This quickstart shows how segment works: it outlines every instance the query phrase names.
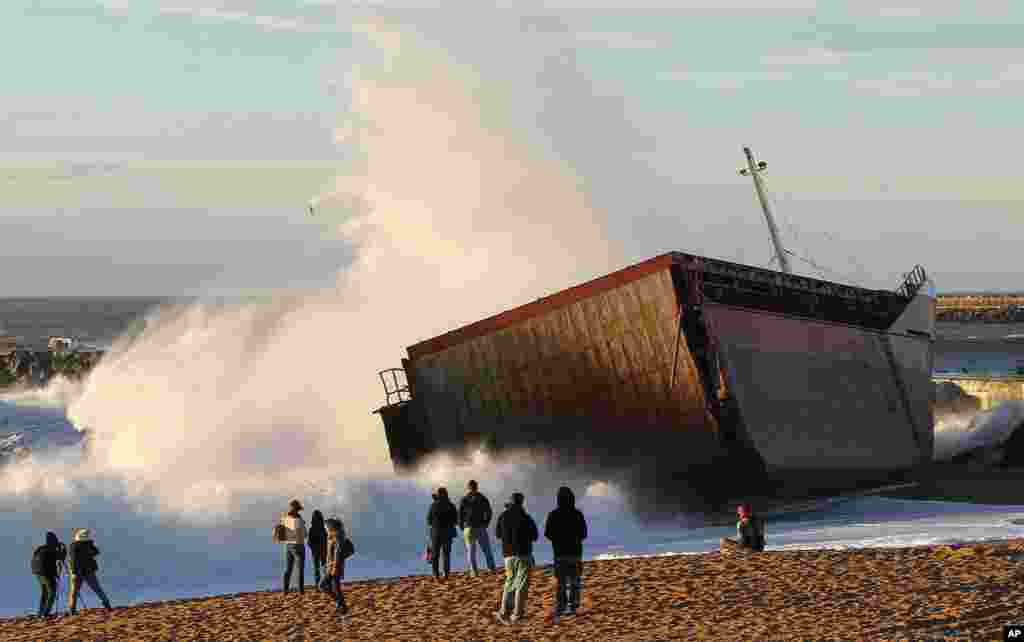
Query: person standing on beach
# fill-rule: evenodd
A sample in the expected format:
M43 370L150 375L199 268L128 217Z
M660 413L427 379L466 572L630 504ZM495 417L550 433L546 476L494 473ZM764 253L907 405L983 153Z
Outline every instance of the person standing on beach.
M89 529L77 529L68 551L68 558L70 574L70 595L68 607L69 611L72 615L77 613L77 602L83 581L87 584L99 598L107 611L112 608L109 600L99 583L96 574L99 566L94 558L101 553L92 541Z
M290 580L293 569L297 565L298 575L298 590L301 595L304 591L304 572L305 562L306 528L304 520L299 514L304 508L297 499L293 499L289 506L290 510L281 518L281 524L285 530L283 540L285 551L286 569L283 576L283 593L288 594L290 587Z
M750 503L742 503L737 508L737 539L723 538L721 543L724 550L744 550L760 552L765 549L765 524L763 519L754 513Z
M483 494L478 491L478 483L474 480L470 480L467 485L468 492L460 502L458 513L459 527L463 533L472 577L477 577L479 572L476 557L476 548L478 543L483 552L490 571L496 571L496 566L490 544L488 529L492 516L492 510L488 500Z
M536 524L533 519L524 509L524 494L517 492L511 496L511 502L500 516L496 525L496 536L501 540L506 573L501 603L495 617L502 623L513 623L525 618L526 607L529 585L529 573L533 557L533 544L539 536Z
M308 544L313 562L315 585L319 589L321 573L321 567L325 564L328 533L325 527L324 519L320 510L314 510L312 514L310 528L307 537Z
M447 580L450 574L450 561L452 542L458 520L458 512L455 506L450 500L446 488L440 487L432 497L433 501L427 515L427 523L430 528L431 544L433 549L432 568L435 579L440 579L440 556L444 556L443 569L443 577Z
M549 513L545 526L545 537L552 542L557 589L555 612L556 616L575 614L580 604L582 565L582 542L587 538L587 525L583 513L575 507L575 496L570 488L563 486L557 492L557 508Z
M46 617L50 615L57 597L59 575L67 555L66 549L54 532L47 532L46 537L46 543L36 549L33 554L31 568L40 585L41 592L38 611L38 617Z
M326 573L335 598L337 614L344 616L349 612L341 588L340 583L344 576L344 568L345 560L343 546L347 540L344 526L340 519L333 518L326 520Z

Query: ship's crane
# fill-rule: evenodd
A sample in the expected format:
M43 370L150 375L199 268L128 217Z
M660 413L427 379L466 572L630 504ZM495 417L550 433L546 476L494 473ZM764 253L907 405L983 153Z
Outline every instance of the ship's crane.
M752 176L758 198L762 207L769 230L774 249L782 271L788 274L792 273L787 252L782 245L778 230L771 212L768 200L765 193L763 183L759 174L766 169L767 163L763 161L755 161L750 147L743 147L748 166L739 170L741 176Z

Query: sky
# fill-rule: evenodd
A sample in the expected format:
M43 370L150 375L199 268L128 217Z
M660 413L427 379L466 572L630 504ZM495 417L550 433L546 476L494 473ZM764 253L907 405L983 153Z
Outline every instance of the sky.
M622 245L622 265L674 249L762 266L773 260L766 228L750 182L737 174L745 144L769 164L764 175L783 239L800 273L872 287L895 287L913 264L923 264L941 290L1022 290L1017 249L1024 238L1024 208L1015 167L1024 94L1024 49L1019 45L1024 5L1012 2L747 1L618 3L591 1L480 3L283 1L14 1L1 4L3 79L0 96L0 296L171 296L262 292L332 283L355 252L351 241L306 211L310 202L322 203L360 150L338 132L352 104L350 74L364 60L353 25L358 16L379 12L430 39L488 79L481 109L505 110L500 86L520 87L517 50L539 39L559 42L588 85L573 88L572 102L544 102L542 86L534 103L508 98L530 135L581 176L581 184L606 218L606 234ZM613 131L589 126L593 110L614 109L624 126ZM487 30L488 20L505 24L498 37ZM452 191L466 178L452 175Z

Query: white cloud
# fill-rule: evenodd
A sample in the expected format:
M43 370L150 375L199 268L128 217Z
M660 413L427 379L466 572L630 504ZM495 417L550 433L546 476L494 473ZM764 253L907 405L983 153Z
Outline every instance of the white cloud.
M653 49L662 45L657 39L650 37L645 37L629 32L601 31L592 31L588 32L579 32L575 35L577 41L584 44L594 44L603 46L613 49Z
M161 7L160 13L167 15L187 15L195 18L247 24L274 31L305 32L338 32L338 27L332 24L314 23L284 17L226 10L213 7L179 6Z
M883 96L920 96L926 92L951 90L955 87L952 75L948 74L942 74L930 71L895 72L883 79L855 79L852 84L855 89L865 91L877 93Z
M741 89L748 83L770 81L787 81L792 80L792 74L784 71L740 72L694 71L681 70L662 73L658 75L659 79L672 81L693 83L697 88L704 89L732 90Z
M842 64L854 57L864 57L871 54L865 53L841 52L825 48L812 48L804 50L764 56L759 60L762 64L770 66L813 65L837 65Z

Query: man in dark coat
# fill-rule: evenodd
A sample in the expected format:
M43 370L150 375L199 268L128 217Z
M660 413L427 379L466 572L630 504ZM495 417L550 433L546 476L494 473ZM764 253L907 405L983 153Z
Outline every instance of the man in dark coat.
M96 576L98 568L95 558L100 552L93 542L88 529L78 529L68 552L70 573L70 588L69 611L72 615L77 613L76 605L83 582L89 586L100 599L106 609L110 611L111 605Z
M539 537L536 524L530 515L524 510L524 494L516 492L512 495L511 502L500 516L496 525L496 535L502 542L502 550L505 563L506 577L502 595L502 601L496 616L501 623L515 622L524 618L529 586L529 573L533 557L533 544Z
M587 536L587 525L584 515L575 506L575 496L569 487L561 487L557 494L557 508L548 514L545 526L545 537L552 542L554 558L555 575L557 580L556 615L575 615L580 603L582 564L582 542Z
M440 556L444 555L443 572L444 579L448 579L450 572L450 559L452 542L458 520L458 512L455 506L450 500L446 488L440 487L433 496L433 501L427 515L427 523L430 528L431 544L434 554L432 560L432 568L435 579L440 579Z
M46 535L46 543L34 551L32 561L32 570L40 585L41 591L38 613L39 617L45 617L51 614L57 596L59 576L67 555L64 545L59 540L56 534L49 531Z
M478 483L474 480L470 480L467 485L468 492L460 502L459 509L459 527L463 534L472 576L476 577L479 573L476 556L476 548L478 543L483 552L489 569L495 572L496 566L490 544L488 529L492 516L492 510L488 500L483 494L478 491Z

